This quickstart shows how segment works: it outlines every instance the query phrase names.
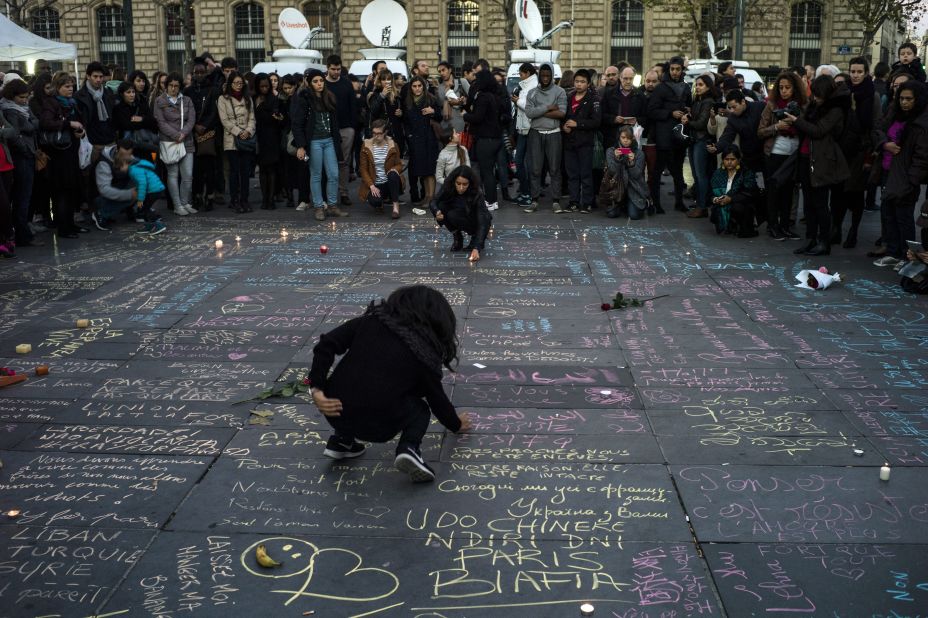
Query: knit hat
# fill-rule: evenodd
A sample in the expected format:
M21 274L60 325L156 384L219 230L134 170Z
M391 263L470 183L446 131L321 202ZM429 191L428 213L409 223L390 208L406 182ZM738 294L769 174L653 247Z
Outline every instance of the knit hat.
M304 71L304 77L307 81L311 81L313 79L318 76L323 77L325 76L323 72L317 69L313 68L309 68Z
M2 81L2 86L6 87L5 86L14 81L18 80L22 81L22 77L16 73L11 72L5 74Z

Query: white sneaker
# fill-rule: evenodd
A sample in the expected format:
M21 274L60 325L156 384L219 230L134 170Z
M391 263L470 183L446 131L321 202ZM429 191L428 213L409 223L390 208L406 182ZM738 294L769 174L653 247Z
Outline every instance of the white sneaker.
M896 266L900 260L888 255L877 259L872 264L879 267L892 266Z
M34 222L28 225L34 234L39 233L47 232L49 229L40 222Z
M413 215L414 214L420 216L427 214L427 212L425 209L417 208L412 208Z
M495 203L488 203L487 206L488 210L493 211L497 210L499 207L497 202L493 202Z
M186 216L190 214L190 212L189 214L185 208L181 205L182 206L177 206L173 211L175 215L180 216Z
M186 210L188 214L195 214L199 212L189 204L186 204L181 207Z
M296 208L295 210L298 211L304 211L308 209L309 208L309 204L305 202L300 202Z

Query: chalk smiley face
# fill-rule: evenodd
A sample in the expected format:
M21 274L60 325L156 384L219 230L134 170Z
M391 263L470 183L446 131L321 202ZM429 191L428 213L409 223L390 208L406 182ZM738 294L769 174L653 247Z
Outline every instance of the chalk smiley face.
M311 563L312 556L320 549L315 545L307 541L290 537L272 537L267 539L259 540L245 549L241 556L241 563L249 573L261 577L276 579L292 577L306 573L312 568ZM268 554L283 564L271 571L257 566L254 560L254 550L261 544L265 545Z

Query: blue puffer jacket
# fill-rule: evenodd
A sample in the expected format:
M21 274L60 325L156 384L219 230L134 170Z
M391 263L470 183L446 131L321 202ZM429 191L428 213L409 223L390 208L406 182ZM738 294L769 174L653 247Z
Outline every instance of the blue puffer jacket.
M150 161L143 159L135 162L129 167L129 174L136 186L138 195L136 200L144 201L147 195L164 191L165 187L156 172L154 164Z

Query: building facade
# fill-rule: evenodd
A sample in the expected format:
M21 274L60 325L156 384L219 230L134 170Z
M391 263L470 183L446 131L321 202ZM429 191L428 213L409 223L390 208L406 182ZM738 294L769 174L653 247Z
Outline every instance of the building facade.
M562 68L602 67L625 59L637 68L650 66L678 53L694 58L705 54L704 45L689 35L688 18L662 8L647 8L638 0L536 0L546 26L573 18L575 27L558 32L548 46L562 51ZM860 42L860 29L841 0L800 0L784 4L782 14L760 26L747 26L744 38L744 59L759 69L806 64L833 63L843 67ZM284 7L295 6L303 11L311 26L322 25L328 32L315 39L312 46L326 55L333 47L331 0L304 0L298 4L285 0L194 0L192 38L195 52L210 51L217 57L235 55L243 68L270 57L271 52L286 45L276 27L277 16ZM513 0L405 0L410 26L405 42L408 63L419 57L435 63L441 58L457 64L485 56L495 65L506 66L505 21L500 3ZM118 0L59 0L53 5L32 12L26 25L41 36L78 44L81 65L93 59L125 66L128 45L123 8ZM168 0L134 0L132 43L137 67L149 72L160 69L180 70L184 63L184 41L180 5ZM346 64L361 57L356 50L371 46L360 31L359 17L368 0L349 0L341 16L343 58ZM523 46L517 27L513 48ZM721 40L719 48L731 43Z

